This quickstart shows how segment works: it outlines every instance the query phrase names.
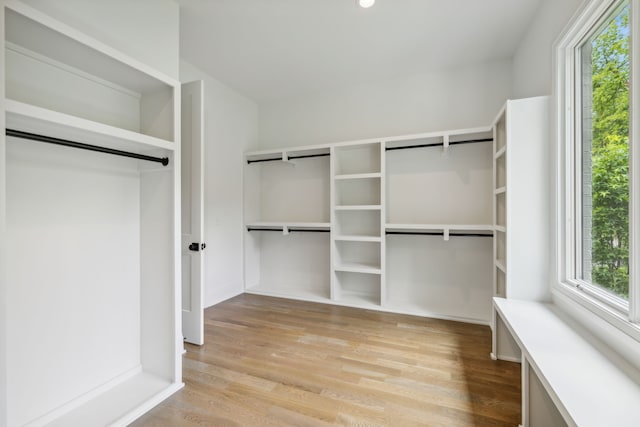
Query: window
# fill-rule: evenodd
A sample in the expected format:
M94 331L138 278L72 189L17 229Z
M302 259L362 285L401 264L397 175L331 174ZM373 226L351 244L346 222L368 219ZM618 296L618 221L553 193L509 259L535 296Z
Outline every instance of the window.
M640 0L591 0L558 43L556 52L558 115L557 243L559 289L595 311L629 323L640 320L637 314L640 310L639 289L634 272L640 259L633 245L640 246L634 234L640 225L634 223L634 202L640 206L640 195L632 179L640 171L633 157L635 141L633 129L640 125L632 114L634 101L631 88L638 82L633 78L635 57L632 39L640 39L634 31L638 18L632 14Z
M580 116L580 139L576 141L576 156L581 158L576 164L576 188L580 189L575 195L576 239L580 245L577 252L576 278L586 287L594 286L611 295L623 306L628 299L629 287L629 83L630 68L629 37L629 5L623 3L610 17L579 46L578 80L580 108L576 110Z

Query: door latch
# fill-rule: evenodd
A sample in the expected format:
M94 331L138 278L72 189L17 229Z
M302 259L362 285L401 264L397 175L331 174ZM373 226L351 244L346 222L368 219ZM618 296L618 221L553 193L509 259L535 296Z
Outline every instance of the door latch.
M203 250L206 248L206 244L204 243L200 243L194 242L189 245L188 249L195 252L202 250Z

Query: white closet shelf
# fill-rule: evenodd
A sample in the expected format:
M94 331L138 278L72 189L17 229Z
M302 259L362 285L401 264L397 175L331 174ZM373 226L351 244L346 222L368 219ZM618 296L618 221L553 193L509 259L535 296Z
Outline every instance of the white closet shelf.
M396 312L411 315L446 320L483 325L487 325L488 323L487 319L480 316L453 314L448 315L444 315L440 312L428 309L425 308L424 303L421 302L419 298L410 299L405 297L400 297L387 294L387 300L384 306L385 311Z
M6 41L25 48L103 79L117 84L139 93L153 92L171 88L179 83L175 80L157 71L143 63L120 52L22 3L13 1L6 1Z
M506 187L504 186L502 187L500 187L494 190L494 194L496 195L503 194L506 192Z
M89 144L120 150L134 152L140 154L145 154L158 149L173 151L175 146L173 142L153 137L139 133L39 107L10 99L5 99L6 123L6 128Z
M294 299L317 302L327 303L329 300L329 295L330 291L328 286L324 289L309 289L304 287L286 286L279 283L267 284L261 283L258 285L247 287L244 292L253 294Z
M344 262L346 263L341 263L334 266L334 270L337 271L370 274L381 274L381 269L379 265L368 264L364 263L348 262Z
M496 231L504 233L506 232L506 227L504 226L497 225L494 227Z
M294 160L302 158L323 157L330 155L330 145L316 145L303 148L305 149L295 148L291 149L287 148L264 150L249 152L245 153L245 158L248 163L254 163L270 161L285 161Z
M381 210L381 205L338 205L340 206L335 206L335 210L340 211L349 211L370 210Z
M446 140L450 143L458 143L461 141L493 140L493 131L492 127L480 127L478 128L460 129L460 130L444 132L433 132L385 138L385 147L392 150L401 147L416 147L434 145L441 145Z
M334 176L335 181L336 180L341 180L362 179L366 179L381 178L381 174L382 173L379 172L375 173L371 173L349 174L338 175Z
M46 423L51 427L102 425L127 425L177 391L183 387L183 383L175 383L153 374L141 372L129 379L92 398L74 409L50 421L50 416L57 416L55 412L35 421Z
M272 229L277 228L282 229L286 228L291 229L324 230L330 230L330 222L252 222L246 224L246 227L256 229Z
M384 225L386 231L426 231L443 232L448 229L451 232L491 232L495 229L492 225L482 224L410 224L388 223Z
M380 236L374 236L354 235L339 235L334 237L334 240L339 241L365 242L381 242L381 239L382 240Z
M495 153L494 158L497 159L504 155L506 152L506 145L501 148Z
M371 308L377 310L381 309L379 302L380 297L378 295L369 293L350 291L342 290L341 293L340 298L335 301L339 304L348 306L352 306L362 308Z

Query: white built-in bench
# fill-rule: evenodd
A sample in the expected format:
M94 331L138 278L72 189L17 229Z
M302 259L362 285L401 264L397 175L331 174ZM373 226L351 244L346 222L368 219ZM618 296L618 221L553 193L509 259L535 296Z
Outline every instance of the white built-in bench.
M495 317L495 334L504 341L498 344L504 349L494 351L497 358L512 359L517 358L516 353L508 353L518 347L522 363L523 427L579 426L584 427L640 427L640 385L571 327L556 311L552 305L534 302L494 298ZM507 335L511 335L512 343L504 342ZM507 355L503 357L500 351L505 351Z

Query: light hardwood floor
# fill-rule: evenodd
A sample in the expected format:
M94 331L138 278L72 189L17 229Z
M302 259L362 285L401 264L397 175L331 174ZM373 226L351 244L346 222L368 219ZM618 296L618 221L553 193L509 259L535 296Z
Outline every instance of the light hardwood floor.
M139 419L133 426L323 426L332 425L355 426L518 426L520 418L520 365L508 362L492 361L489 357L491 343L490 328L483 326L244 294L205 310L205 345L201 347L188 345L183 365L185 388Z

